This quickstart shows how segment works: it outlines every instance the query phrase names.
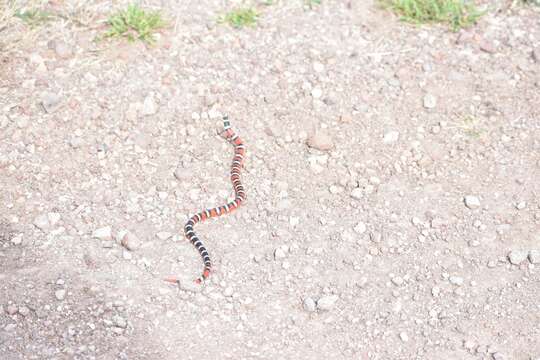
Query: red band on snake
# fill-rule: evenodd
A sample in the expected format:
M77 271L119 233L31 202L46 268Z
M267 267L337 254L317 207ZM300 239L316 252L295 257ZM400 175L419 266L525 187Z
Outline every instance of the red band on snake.
M185 237L196 247L202 258L204 265L204 269L202 275L194 281L200 283L209 277L212 269L212 263L208 251L202 242L194 232L193 227L196 223L204 221L209 218L216 217L229 213L237 209L246 199L246 194L243 186L241 182L240 173L243 164L246 151L242 141L231 128L228 118L224 116L224 129L220 134L234 146L234 155L231 170L231 181L233 185L235 196L234 200L224 205L202 211L192 216L184 226ZM169 278L165 281L174 282L179 282L174 278Z

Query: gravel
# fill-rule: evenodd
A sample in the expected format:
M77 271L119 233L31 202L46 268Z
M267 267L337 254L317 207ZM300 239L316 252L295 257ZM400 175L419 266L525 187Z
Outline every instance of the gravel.
M0 38L0 307L0 358L139 359L180 358L236 358L489 359L494 353L525 358L538 357L538 284L538 193L538 56L534 55L540 35L537 8L526 4L509 8L490 0L480 21L456 33L438 25L407 26L371 1L325 1L309 7L302 1L252 2L260 17L254 26L237 29L215 20L233 9L233 2L206 0L198 2L141 2L141 6L161 11L170 24L161 30L153 45L117 38L94 41L107 30L111 4L94 0L83 2L42 2L40 9L56 15L35 25L10 16ZM200 255L181 233L187 214L226 203L235 197L229 178L233 147L215 132L225 112L247 148L242 175L248 200L233 213L197 224L196 232L207 247L214 267L210 278L198 285L194 281L203 271ZM527 253L517 266L509 263L509 250ZM180 277L179 285L162 281L172 275Z

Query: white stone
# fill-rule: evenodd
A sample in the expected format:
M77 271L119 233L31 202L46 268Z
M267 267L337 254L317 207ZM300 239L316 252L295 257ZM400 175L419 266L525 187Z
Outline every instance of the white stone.
M55 291L55 298L60 301L65 300L66 290L62 289L58 289L60 290Z
M121 245L127 249L131 251L134 251L141 247L142 241L134 234L130 232L126 232L122 238L121 241Z
M353 228L354 230L354 231L360 234L363 234L367 229L366 223L360 222Z
M519 265L520 264L527 259L528 253L527 251L521 250L512 250L508 255L509 262L515 265Z
M315 312L316 310L316 303L312 298L308 297L306 298L305 298L303 302L303 309L309 312Z
M146 116L155 114L157 111L157 107L152 93L145 98L143 105L142 114Z
M14 245L18 245L22 244L23 236L23 234L18 234L11 239L11 243Z
M406 332L400 332L399 336L400 338L403 342L407 342L409 339L409 338Z
M385 133L383 137L383 141L385 144L389 144L394 143L399 140L399 135L400 135L398 131L390 131L386 133Z
M423 106L428 109L432 109L436 107L437 103L437 99L434 95L430 94L426 94L423 99Z
M450 276L449 279L450 283L457 286L461 286L463 284L464 280L462 277L456 276Z
M317 86L318 87L313 88L311 92L311 94L314 99L318 99L322 96L322 92L321 88Z
M328 311L332 309L339 298L337 295L328 295L330 296L325 296L321 298L317 301L317 308L322 311Z
M533 264L540 264L540 250L530 250L528 255L529 261Z
M471 195L467 195L466 197L465 195L464 201L465 205L469 208L472 209L480 207L480 201L478 197Z
M363 198L363 194L362 189L358 188L356 188L351 191L351 197L355 199L359 200Z
M285 246L280 246L274 250L274 257L277 261L278 260L285 258L287 256L287 252L288 248Z
M48 216L46 214L42 214L35 218L33 223L36 227L45 232L46 231L50 229L50 224Z
M106 227L99 228L93 231L92 237L103 240L111 240L112 238L112 230L110 226L106 226Z

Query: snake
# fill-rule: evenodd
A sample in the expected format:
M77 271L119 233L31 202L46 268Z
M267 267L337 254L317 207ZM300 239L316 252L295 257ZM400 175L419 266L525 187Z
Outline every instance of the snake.
M209 277L212 270L212 262L207 249L195 232L193 227L198 223L214 217L218 217L233 212L246 201L246 193L241 181L241 170L243 166L246 152L244 143L231 127L228 116L223 116L223 129L219 134L234 146L234 154L230 173L230 177L233 187L235 195L233 200L223 205L201 211L190 217L184 227L184 232L185 236L197 250L202 258L204 266L202 275L194 281L199 284L205 281ZM180 283L176 277L164 279L169 282Z

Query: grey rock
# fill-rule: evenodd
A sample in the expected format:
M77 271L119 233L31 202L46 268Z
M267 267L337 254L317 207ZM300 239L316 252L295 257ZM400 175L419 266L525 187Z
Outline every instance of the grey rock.
M521 264L522 262L526 260L528 256L528 252L523 250L514 250L508 253L508 259L512 264L517 265Z
M463 284L464 280L462 277L456 276L450 276L449 279L450 283L457 286L461 286Z

